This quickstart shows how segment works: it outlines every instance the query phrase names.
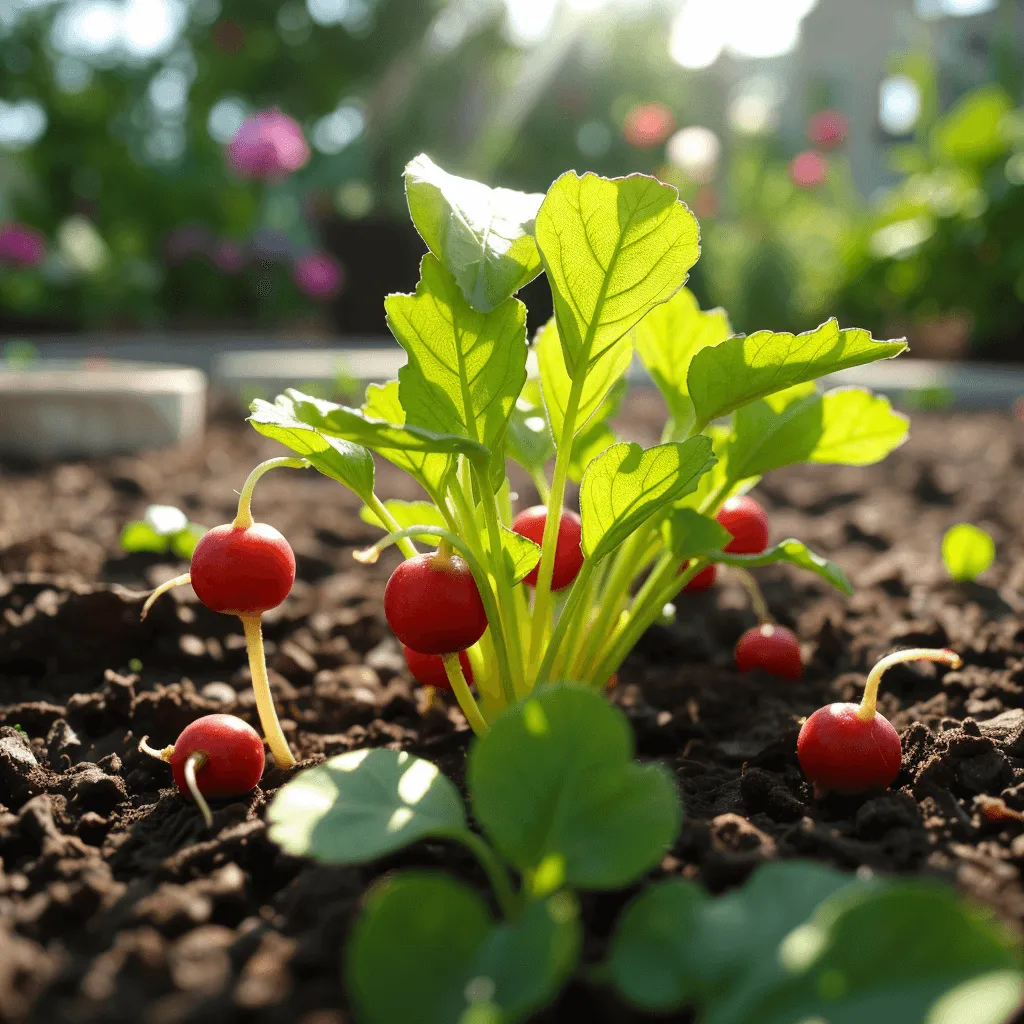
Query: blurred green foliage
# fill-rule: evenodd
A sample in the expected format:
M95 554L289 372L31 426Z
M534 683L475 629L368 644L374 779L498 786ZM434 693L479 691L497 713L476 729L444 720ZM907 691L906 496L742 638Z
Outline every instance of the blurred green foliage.
M773 131L730 128L728 90L712 76L679 67L667 54L669 5L611 5L614 16L558 7L546 36L533 47L517 46L504 27L502 0L180 0L186 23L171 45L150 55L77 52L60 43L61 25L78 0L10 1L0 13L0 102L36 102L46 111L47 129L36 144L0 152L0 221L20 220L44 232L51 254L41 268L0 267L0 330L212 328L285 325L296 331L347 328L339 307L319 307L291 280L295 257L320 248L333 252L352 269L372 238L381 238L373 263L391 276L378 287L358 283L343 300L379 307L385 291L412 286L405 270L421 249L388 255L406 236L377 232L377 225L406 223L401 171L409 157L423 150L454 172L528 191L542 191L567 167L607 174L650 172L676 184L701 221L703 257L690 285L704 306L724 305L736 329L805 330L837 312L882 334L970 336L981 349L1015 340L1024 302L1024 112L1018 109L1021 59L1010 47L992 45L992 76L1002 82L965 95L944 114L935 62L924 52L903 53L890 68L918 83L922 109L912 138L890 144L894 183L868 201L857 192L843 148L825 153L821 183L799 183L790 165L805 140ZM315 150L309 165L277 184L242 181L228 170L222 150L234 117L276 105L298 120ZM710 125L721 148L708 175L680 166L671 145L674 128ZM660 103L670 114L666 130L647 145L630 136L630 118ZM816 82L786 101L803 115L826 106L827 90Z

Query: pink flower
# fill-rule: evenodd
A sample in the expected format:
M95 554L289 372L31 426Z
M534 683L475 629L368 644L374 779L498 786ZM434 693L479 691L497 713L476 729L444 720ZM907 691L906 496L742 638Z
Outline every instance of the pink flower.
M42 262L46 254L46 241L42 234L29 226L15 222L0 223L0 263L20 267L32 267Z
M670 109L662 103L652 102L635 107L627 114L623 127L623 135L627 143L633 147L642 149L653 148L665 140L675 127L675 119Z
M338 293L342 285L343 275L341 266L329 256L323 253L313 252L299 258L294 265L292 276L297 287L308 296L317 300L327 300Z
M789 173L793 184L802 189L813 189L824 183L827 174L828 166L826 158L817 152L809 150L800 153L793 158L789 166Z
M245 120L226 147L226 157L229 165L240 177L261 180L278 180L305 166L310 156L310 150L299 123L276 108L257 113Z
M839 147L846 141L849 131L849 123L847 119L841 112L831 109L826 109L813 114L808 122L807 129L808 137L814 146L820 149L831 150Z
M235 241L228 239L221 239L213 249L212 258L213 265L224 274L233 275L238 273L245 267L245 254L241 246Z

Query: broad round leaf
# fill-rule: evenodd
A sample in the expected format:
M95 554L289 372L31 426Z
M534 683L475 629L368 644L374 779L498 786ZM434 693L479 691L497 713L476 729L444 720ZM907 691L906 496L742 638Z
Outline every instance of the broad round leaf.
M387 879L372 891L355 926L346 953L346 973L349 992L363 1024L450 1024L469 1019L515 1024L550 1002L578 960L580 943L579 911L571 894L560 893L530 904L516 921L495 925L481 897L465 886L443 875L410 872Z
M457 789L432 763L409 754L382 749L347 752L303 772L279 790L268 811L271 838L289 853L332 864L355 864L381 857L424 837L466 830L465 809Z
M565 685L545 688L503 712L470 752L468 774L475 816L504 857L529 876L534 891L552 891L563 885L592 889L617 888L628 884L659 863L678 832L681 808L674 781L662 765L641 765L633 761L633 736L625 716L593 690Z
M958 582L971 582L991 566L995 556L995 546L991 537L984 531L970 523L959 523L949 529L943 537L942 546L943 561L951 577Z

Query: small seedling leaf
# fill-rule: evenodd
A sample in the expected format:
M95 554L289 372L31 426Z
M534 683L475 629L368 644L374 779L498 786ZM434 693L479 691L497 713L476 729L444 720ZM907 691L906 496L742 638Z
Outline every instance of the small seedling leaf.
M747 336L735 336L716 346L699 351L692 359L687 378L688 390L695 409L696 425L700 428L748 403L824 375L877 360L896 356L907 347L904 341L874 341L868 332L857 329L840 330L834 319L801 335L763 331Z
M610 392L621 379L631 364L633 353L632 337L627 334L612 343L600 357L591 363L584 379L575 420L574 436L579 435L594 415L603 412L602 420L613 414L611 409L603 409ZM562 439L565 412L570 398L573 382L567 370L555 320L551 319L541 331L535 344L544 402L554 438Z
M154 529L150 524L144 521L131 521L123 527L120 536L120 544L123 550L130 553L144 552L155 553L162 553L168 550L170 543L170 538Z
M542 689L503 712L470 751L468 775L474 813L500 852L531 880L531 891L541 895L566 886L588 889L616 888L629 884L658 863L678 832L681 810L674 781L662 765L640 765L634 761L633 736L624 714L591 689L566 684Z
M721 308L703 312L691 292L684 287L665 303L652 309L636 326L634 334L636 349L648 372L663 396L673 421L675 436L685 436L694 422L693 404L687 391L687 374L694 355L702 349L719 344L730 336L732 332L727 315Z
M339 755L298 775L278 792L268 812L271 838L287 852L331 864L354 864L376 859L426 837L466 831L465 808L457 789L432 763L403 752L372 748Z
M942 541L942 559L949 574L956 582L972 582L991 566L995 557L995 546L991 536L978 527L968 523L959 523L950 528L945 534Z
M640 525L661 508L695 489L702 475L714 465L711 440L705 436L696 436L684 442L670 442L644 450L636 443L619 443L606 450L589 464L583 478L580 491L581 518L583 526L582 547L585 554L595 560L605 557Z
M495 923L481 897L464 885L439 873L409 872L387 878L372 890L354 927L346 955L346 980L363 1024L452 1024L469 1020L513 1024L522 1021L551 1002L578 961L580 945L579 909L570 893L558 893L528 906L516 920L502 924Z
M655 306L669 298L679 289L700 253L698 221L679 199L676 189L643 174L607 180L591 173L580 176L570 171L559 177L550 188L537 215L535 233L551 289L565 364L573 378L586 371Z
M171 550L182 559L190 560L198 543L207 530L203 526L190 523L187 527L174 535L171 539Z
M508 579L513 583L518 583L533 569L540 560L541 550L539 545L499 523L499 532L503 556L503 564ZM488 531L481 530L481 542L485 552L490 558L490 541ZM482 519L482 513L478 506L478 519Z
M492 449L502 440L511 411L526 379L526 354L525 305L510 297L486 315L472 308L450 274L433 255L427 254L421 263L421 277L414 295L392 294L384 301L388 325L410 359L399 371L399 396L408 424L466 438Z
M401 529L413 526L436 526L447 530L447 524L440 510L431 502L419 500L415 501L407 501L399 499L393 499L384 502L385 507ZM365 522L388 532L392 528L380 521L374 511L364 505L360 510L360 517ZM437 546L438 537L421 537L422 542Z
M785 562L814 573L843 593L852 594L854 590L841 568L835 564L810 550L803 542L789 538L759 554L753 555L742 555L717 551L711 556L714 561L743 568L756 568L780 562Z
M467 301L480 312L490 312L538 275L541 269L540 257L533 237L534 221L544 196L497 188L447 173L422 154L410 162L405 169L406 196L413 222L431 251L444 265L457 282Z

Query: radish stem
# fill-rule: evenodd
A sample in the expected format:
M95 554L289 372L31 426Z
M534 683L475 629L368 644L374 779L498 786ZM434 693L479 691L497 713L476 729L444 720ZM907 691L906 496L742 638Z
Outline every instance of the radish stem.
M265 737L277 767L281 769L292 768L297 762L290 750L279 721L274 704L267 673L261 625L261 615L239 615L245 634L252 682L258 713Z
M212 814L208 804L199 788L196 776L196 772L206 763L207 755L201 751L193 751L186 760L184 766L184 778L194 800L201 812L207 827L212 827L213 823Z

